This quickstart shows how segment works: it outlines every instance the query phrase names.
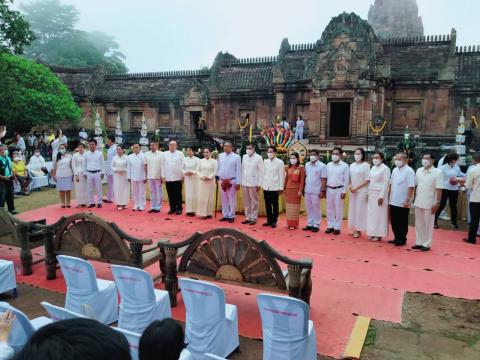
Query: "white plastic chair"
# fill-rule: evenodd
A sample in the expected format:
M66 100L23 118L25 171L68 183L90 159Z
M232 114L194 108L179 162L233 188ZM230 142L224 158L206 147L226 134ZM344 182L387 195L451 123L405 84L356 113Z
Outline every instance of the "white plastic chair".
M27 169L32 179L30 186L32 190L36 189L40 189L41 187L45 187L49 185L48 177L47 175L39 176L34 176L34 175L31 170L32 166L28 163L27 168Z
M304 360L312 360L317 359L316 348L316 337L313 322L309 320L309 306L304 302L297 299L285 296L266 294L258 294L257 301L262 321L263 343L263 360L289 360L293 359Z
M141 336L142 335L134 332L133 332L117 327L113 327L111 328L123 334L126 338L129 344L131 357L132 360L138 360L139 358L138 354L139 348L139 343Z
M24 313L5 302L0 302L0 313L7 312L5 311L10 310L15 314L15 318L8 341L8 345L10 346L17 352L22 349L34 332L43 326L48 324L52 322L52 320L48 318L43 316L30 320Z
M17 295L16 288L17 288L15 272L14 263L10 261L0 259L0 294L12 290L15 298Z
M66 309L58 306L53 305L47 302L41 302L41 304L47 312L48 313L51 320L55 322L56 321L66 320L78 318L85 318L87 317L83 315Z
M114 265L111 270L121 298L118 322L118 327L137 333L143 333L144 329L152 322L156 320L160 320L172 316L168 292L160 290L154 288L153 281L150 275L146 272L140 269L124 266Z
M207 282L183 278L179 280L183 299L186 310L186 337L189 351L196 357L205 353L209 353L225 357L231 353L239 346L238 325L237 309L235 305L226 304L223 290L219 287L213 284Z
M67 292L65 302L65 308L76 313L82 314L88 317L93 318L104 324L110 324L118 320L118 298L116 284L112 281L97 279L94 267L89 262L79 258L63 255L59 255L57 258L64 276L67 287Z
M206 352L205 356L207 359L222 360L227 360L227 359L213 354L207 353Z

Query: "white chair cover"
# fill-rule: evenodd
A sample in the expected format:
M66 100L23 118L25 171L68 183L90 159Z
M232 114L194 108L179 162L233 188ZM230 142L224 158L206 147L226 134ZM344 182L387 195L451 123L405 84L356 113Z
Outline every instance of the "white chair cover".
M305 302L291 297L267 294L258 294L257 301L262 321L263 343L263 360L289 360L293 359L304 360L312 360L317 359L316 348L316 338L313 326L313 322L309 320L309 307Z
M206 353L205 356L207 359L222 360L227 360L224 358L213 354L207 353Z
M118 327L137 333L143 333L144 329L152 322L156 320L161 320L168 317L172 317L169 296L167 291L154 289L153 281L150 275L143 270L131 267L114 265L112 269L113 276L119 291L121 297Z
M93 318L104 324L109 324L118 320L118 298L116 286L114 282L100 279L96 279L96 275L94 267L89 262L79 258L63 255L59 255L57 258L64 276L67 287L67 291L65 303L65 308L75 313L82 314L88 317Z
M28 317L24 313L5 302L0 302L0 313L6 312L7 310L11 310L15 316L15 320L12 327L9 337L8 341L8 345L10 346L17 352L23 348L23 347L35 331L41 327L48 324L52 322L52 320L46 317L39 317L29 321Z
M10 290L16 289L17 285L16 284L16 280L14 264L12 261L9 261L0 259L0 294L6 292Z
M183 299L186 309L186 336L189 350L195 358L204 358L204 353L211 353L220 356L226 357L231 353L239 346L238 327L237 309L235 305L226 304L223 290L217 286L206 282L184 278L179 280Z
M52 173L53 163L52 161L47 161L45 165L47 169L49 177L49 181L48 179L50 185L55 185L56 183L53 178L51 174Z
M135 333L121 328L115 327L111 327L115 330L123 334L126 338L129 344L130 349L131 357L132 360L138 360L139 343L141 336L141 334ZM161 354L159 354L159 355L161 359Z
M52 321L58 321L79 318L86 318L84 315L73 312L61 307L53 305L47 302L41 302L41 304L47 312L49 316Z
M31 166L29 163L27 166L27 169L32 179L32 181L30 185L31 187L31 189L35 189L48 186L49 184L48 177L47 175L39 176L34 176L34 175L31 171Z

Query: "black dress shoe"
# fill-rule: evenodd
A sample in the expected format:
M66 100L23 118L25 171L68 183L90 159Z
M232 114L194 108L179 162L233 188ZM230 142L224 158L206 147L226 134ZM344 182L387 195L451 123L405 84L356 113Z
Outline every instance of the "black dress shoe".
M334 230L333 234L335 235L339 235L340 234L340 230Z
M240 223L242 224L250 224L250 220L245 220Z
M249 223L249 225L255 225L256 223L256 221L255 220L251 220Z
M102 208L102 204L98 204L97 207L98 208Z
M269 226L272 225L268 222L265 223L261 225L263 226L267 227L265 226Z
M195 213L191 212L185 214L190 217L194 217L195 215Z
M434 227L435 229L439 229L439 225L438 224L434 224Z
M334 229L332 228L327 228L325 231L326 234L330 234L334 232Z
M405 246L406 244L406 242L395 242L394 245L399 247L400 246Z
M307 226L305 227L301 230L308 231L313 230L313 227L311 226Z
M15 215L19 213L15 210L11 211L10 212L11 215Z
M233 218L229 218L231 219L228 219L229 224L230 223L234 223L235 219Z
M168 212L169 216L170 214L174 214L175 212L175 210L169 210Z
M396 244L397 242L397 240L393 239L394 240L389 240L388 243L392 244Z
M150 213L154 213L155 211L155 209L151 209L147 212Z
M182 214L182 210L177 210L176 213L176 215L181 215Z
M272 223L271 226L272 228L276 228L277 227L277 223Z
M470 244L476 244L476 241L472 241L466 238L464 238L463 241Z
M426 247L422 246L420 250L425 252L430 250L430 247Z
M420 250L424 247L420 245L415 245L411 247L412 249L416 250Z
M88 208L93 208L96 206L94 204L90 204L89 206L88 204Z
M311 231L315 233L319 232L319 228L313 227L312 227Z
M218 221L224 222L230 220L227 218L223 217Z

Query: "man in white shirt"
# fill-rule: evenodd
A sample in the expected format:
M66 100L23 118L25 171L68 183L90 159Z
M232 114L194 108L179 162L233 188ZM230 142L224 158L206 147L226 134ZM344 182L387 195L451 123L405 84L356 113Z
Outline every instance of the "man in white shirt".
M287 121L285 116L283 116L281 123L280 121L280 126L286 130L289 130L290 129L290 125L288 121Z
M136 142L132 147L133 153L128 156L127 163L127 178L131 185L131 189L133 206L133 211L142 211L145 209L146 201L146 169L145 165L146 165L145 155L141 151L140 145Z
M25 141L24 139L19 132L16 132L15 137L16 135L16 149L20 151L23 154L21 155L25 155L26 147Z
M35 149L33 156L30 158L29 163L30 170L34 175L39 177L48 174L48 171L46 167L46 163L45 160L41 154L39 149Z
M428 251L431 247L435 213L438 209L440 202L443 184L443 176L442 172L433 166L435 158L430 154L424 154L422 158L422 167L417 170L415 178L416 186L414 208L415 206L415 218L416 244L411 248L415 250Z
M79 133L79 138L81 143L82 142L87 141L88 137L88 135L84 128L82 128Z
M261 156L255 152L255 147L253 143L248 143L246 146L246 153L243 157L242 162L242 183L244 199L245 219L241 224L248 224L252 225L256 224L259 206L259 191L262 185L263 175L263 160Z
M89 208L95 207L95 193L97 198L97 207L100 208L102 207L102 199L103 195L102 184L104 164L104 160L102 152L97 150L97 142L94 138L89 141L89 151L85 155L85 163L87 174L87 187Z
M332 161L328 163L326 168L327 186L326 192L327 206L327 228L325 231L326 235L332 233L336 235L340 234L340 229L342 224L343 218L344 201L348 188L350 176L349 167L346 163L342 161L343 152L341 148L334 148L332 151Z
M162 176L162 182L166 182L166 187L169 200L170 209L168 214L176 213L178 215L182 215L182 198L183 170L184 157L183 153L177 150L178 146L176 141L173 140L169 142L169 150L161 154L163 158L161 170Z
M320 228L321 216L320 199L326 195L326 165L320 161L320 154L318 150L310 150L309 161L305 166L305 170L306 176L305 181L304 196L307 213L307 226L302 229L306 231L318 232Z
M269 146L267 150L267 155L268 159L264 160L263 183L262 187L263 187L264 198L267 216L267 222L262 225L265 226L270 226L274 229L277 225L279 206L278 201L279 197L283 192L285 180L285 166L284 162L276 157L277 150L275 146Z
M471 217L468 235L468 238L462 239L467 243L476 244L476 238L478 230L480 217L480 152L475 153L473 161L475 165L475 168L469 172L467 176L466 185L467 189L471 192L469 208Z
M242 179L242 174L241 159L239 155L233 152L233 144L228 141L224 143L224 152L219 155L217 160L218 164L217 171L217 176L220 182L222 207L222 212L223 216L219 221L226 221L233 223L235 218L236 210L236 200L237 196L236 192L239 190Z
M116 156L116 151L115 136L109 135L107 139L108 150L107 151L107 167L106 172L107 178L108 190L105 202L108 203L112 203L114 200L114 183L113 185L114 172L112 168L112 161L114 156Z
M163 196L162 183L162 152L158 148L158 143L153 140L150 144L150 150L145 155L146 162L145 166L147 173L147 178L149 182L150 194L150 200L151 208L148 213L159 213L162 205Z
M402 246L406 244L407 240L409 214L415 188L415 173L413 169L407 165L408 161L408 156L402 152L395 155L394 160L396 168L392 172L390 180L390 185L389 204L391 220L391 225L394 236L394 240L387 241L396 246Z

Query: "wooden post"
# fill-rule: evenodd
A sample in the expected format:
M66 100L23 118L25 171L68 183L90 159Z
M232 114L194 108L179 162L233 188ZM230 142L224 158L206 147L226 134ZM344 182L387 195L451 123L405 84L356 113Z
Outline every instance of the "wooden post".
M46 268L47 280L52 280L56 278L56 260L54 250L54 230L46 230L45 238L45 264Z
M143 245L139 242L130 242L131 256L131 261L133 266L141 269L142 267L143 258L142 253Z
M165 248L166 260L166 267L165 288L169 294L170 299L171 307L175 307L177 304L177 300L176 296L178 292L178 288L177 265L176 261L177 253L177 249L173 248L169 248Z
M25 224L17 224L17 231L20 242L21 249L20 256L21 261L23 270L23 275L32 275L32 255L29 244L29 226Z
M161 275L161 282L164 283L165 283L166 275L166 257L165 248L163 247L159 247L161 256L159 260L159 264Z
M301 270L299 266L297 265L288 265L288 286L289 296L295 298L300 299L300 282Z

